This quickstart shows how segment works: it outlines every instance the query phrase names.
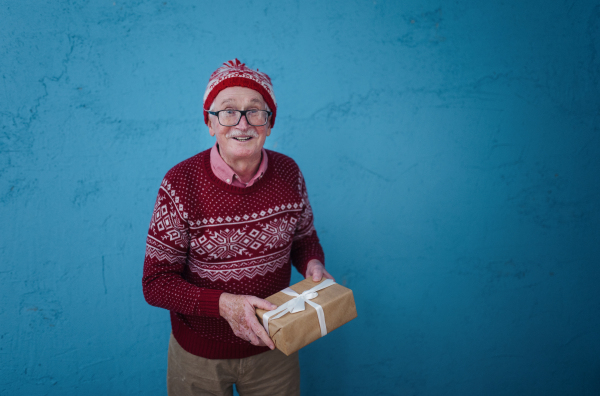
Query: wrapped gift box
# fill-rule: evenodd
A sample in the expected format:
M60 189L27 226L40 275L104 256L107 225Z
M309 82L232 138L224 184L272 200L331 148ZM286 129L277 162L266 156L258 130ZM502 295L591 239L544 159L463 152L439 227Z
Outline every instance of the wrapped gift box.
M288 294L296 294L301 295L309 289L323 287L332 281L324 279L320 282L314 282L309 278L289 287L296 293L288 291L287 295L283 290L265 299L281 308L287 303L287 307L283 312L294 306L297 307L302 305L304 301L308 300L303 311L293 313L288 312L279 317L280 313L273 314L267 319L269 331L268 332L276 347L288 356L296 351L322 337L323 331L320 325L317 310L310 303L318 304L322 308L326 330L326 334L357 317L355 302L351 290L336 283L317 291L318 296L311 298L311 293L304 293L306 298L295 298ZM260 323L264 325L263 316L267 311L258 308L256 312Z

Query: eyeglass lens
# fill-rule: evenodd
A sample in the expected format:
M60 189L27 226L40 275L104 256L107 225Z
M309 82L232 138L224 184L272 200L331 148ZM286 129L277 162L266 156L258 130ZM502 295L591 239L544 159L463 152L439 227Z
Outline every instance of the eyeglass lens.
M233 126L238 124L241 118L241 112L237 110L228 110L219 112L219 122L224 126ZM261 126L266 124L268 119L268 111L256 110L246 112L246 118L249 124L253 126Z

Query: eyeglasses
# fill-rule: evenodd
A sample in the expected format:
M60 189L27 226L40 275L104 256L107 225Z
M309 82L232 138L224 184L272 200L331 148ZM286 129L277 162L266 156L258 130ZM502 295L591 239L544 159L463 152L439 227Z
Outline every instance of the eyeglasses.
M206 110L210 114L218 117L220 125L229 127L238 125L243 115L250 126L262 126L267 124L269 118L272 114L272 111L260 110L223 110L214 112Z

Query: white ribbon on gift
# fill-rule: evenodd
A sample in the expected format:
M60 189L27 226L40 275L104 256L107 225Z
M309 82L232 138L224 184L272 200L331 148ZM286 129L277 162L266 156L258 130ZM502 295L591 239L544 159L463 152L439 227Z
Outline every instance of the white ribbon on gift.
M297 313L305 310L305 303L307 303L316 309L321 331L321 337L325 336L327 332L326 324L323 309L320 305L310 301L318 296L317 292L336 283L332 279L327 279L318 285L299 294L290 288L283 289L282 292L295 298L281 305L277 309L263 313L263 326L269 335L269 319L274 320L279 318L289 313Z

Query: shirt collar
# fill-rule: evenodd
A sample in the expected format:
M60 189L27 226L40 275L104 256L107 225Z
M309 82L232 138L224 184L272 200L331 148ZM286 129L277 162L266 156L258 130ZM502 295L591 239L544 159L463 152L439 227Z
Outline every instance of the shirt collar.
M211 168L213 172L219 179L228 184L238 187L249 187L252 185L263 176L267 169L268 163L268 157L265 149L261 148L261 162L256 173L248 183L241 182L240 178L233 170L223 159L220 155L218 149L218 145L217 143L211 148L210 157Z

